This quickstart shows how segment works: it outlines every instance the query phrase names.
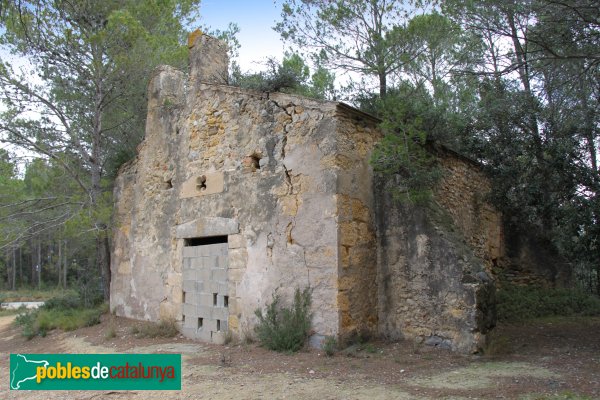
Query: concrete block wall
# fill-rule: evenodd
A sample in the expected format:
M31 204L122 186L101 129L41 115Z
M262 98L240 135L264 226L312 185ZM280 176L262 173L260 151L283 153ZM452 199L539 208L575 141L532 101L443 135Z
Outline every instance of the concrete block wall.
M182 290L182 331L185 336L211 342L222 343L228 330L229 306L229 289L227 276L228 270L228 242L223 243L189 246L183 247Z

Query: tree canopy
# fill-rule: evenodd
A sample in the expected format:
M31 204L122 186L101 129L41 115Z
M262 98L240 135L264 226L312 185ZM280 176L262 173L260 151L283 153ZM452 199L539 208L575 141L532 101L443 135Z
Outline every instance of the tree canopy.
M109 178L121 163L132 156L143 135L146 103L146 83L153 68L162 62L184 67L187 61L184 22L197 16L199 0L147 1L99 1L34 0L30 1L3 1L2 26L5 32L0 41L4 49L28 62L25 67L4 59L0 65L0 100L5 106L0 115L0 140L38 154L53 166L60 167L68 180L74 184L67 191L77 197L82 207L75 209L67 207L65 219L72 218L76 212L80 221L86 221L86 231L96 232L96 263L104 280L105 297L108 293L108 230L111 206ZM30 225L26 231L34 235Z

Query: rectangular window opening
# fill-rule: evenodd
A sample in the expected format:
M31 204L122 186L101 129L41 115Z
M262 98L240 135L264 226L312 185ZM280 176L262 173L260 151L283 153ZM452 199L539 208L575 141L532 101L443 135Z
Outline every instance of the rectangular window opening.
M189 238L184 240L184 247L200 246L214 244L224 243L228 243L228 235L222 236L203 237L195 238Z
M182 303L185 303L186 301L186 293L184 290L182 293Z
M203 318L198 318L197 323L197 329L200 330L203 326Z
M224 296L224 307L228 307L228 296Z
M217 293L213 293L213 306L217 306L217 299L218 295Z
M222 321L218 320L216 322L216 329L218 333L221 329L221 322Z

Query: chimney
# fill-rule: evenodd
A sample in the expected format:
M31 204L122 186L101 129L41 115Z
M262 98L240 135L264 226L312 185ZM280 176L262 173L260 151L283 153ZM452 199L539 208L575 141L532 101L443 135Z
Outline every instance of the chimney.
M228 84L228 60L227 46L224 42L211 36L205 34L198 29L189 35L188 40L190 63L190 77L192 81L217 84Z

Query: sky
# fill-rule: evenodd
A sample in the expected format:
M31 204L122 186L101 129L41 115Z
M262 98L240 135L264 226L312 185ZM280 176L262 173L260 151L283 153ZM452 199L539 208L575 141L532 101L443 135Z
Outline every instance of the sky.
M239 56L237 60L243 72L264 70L266 66L259 63L266 61L267 57L274 57L281 61L285 47L278 34L272 28L280 18L281 0L264 0L202 0L200 9L201 18L197 27L206 26L214 30L226 30L230 22L236 23L241 30L237 36L240 43ZM0 57L6 60L9 59L15 65L28 65L25 60L16 59L5 52L0 50ZM22 151L17 152L25 159L30 158ZM0 148L13 148L1 142ZM0 112L3 108L0 101Z
M237 36L241 46L239 52L238 62L243 71L252 70L256 71L262 69L259 63L264 61L269 57L274 57L281 60L286 47L278 34L272 28L280 18L281 1L267 0L202 0L200 9L201 19L200 24L208 26L213 29L225 30L230 22L236 23L240 27L240 32Z

